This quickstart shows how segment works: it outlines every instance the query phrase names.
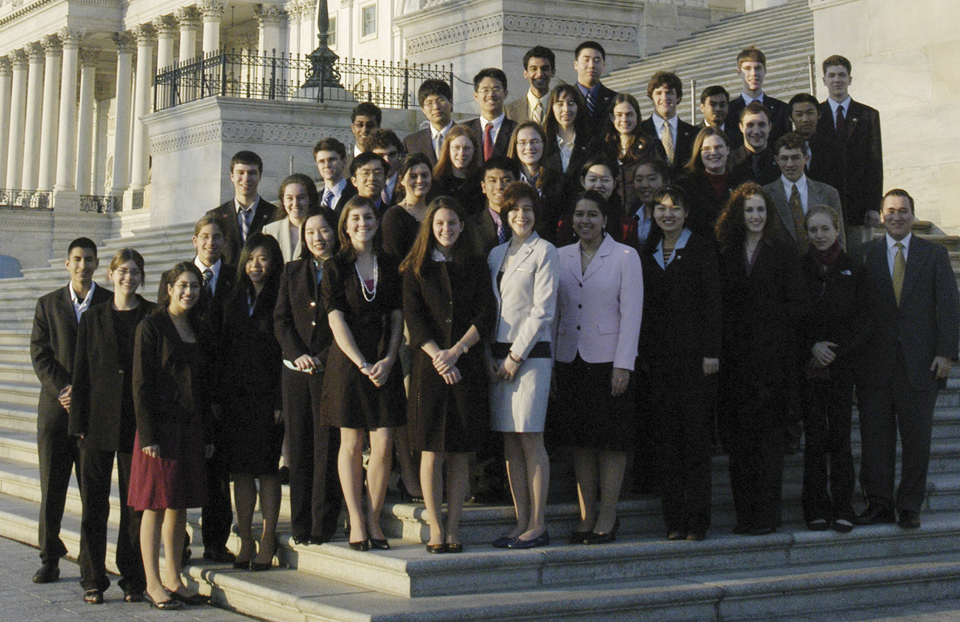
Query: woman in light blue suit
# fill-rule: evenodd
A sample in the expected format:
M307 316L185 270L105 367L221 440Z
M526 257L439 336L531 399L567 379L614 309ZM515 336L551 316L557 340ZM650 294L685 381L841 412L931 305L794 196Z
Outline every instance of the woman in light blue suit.
M504 449L508 474L517 517L517 525L513 531L492 543L499 548L524 549L550 544L545 518L546 499L549 482L549 459L544 446L543 433L552 372L551 337L556 305L560 263L556 247L538 236L535 229L540 200L538 191L523 182L514 182L505 189L500 213L513 233L511 240L494 248L487 257L498 305L498 317L491 348L491 430L504 433Z

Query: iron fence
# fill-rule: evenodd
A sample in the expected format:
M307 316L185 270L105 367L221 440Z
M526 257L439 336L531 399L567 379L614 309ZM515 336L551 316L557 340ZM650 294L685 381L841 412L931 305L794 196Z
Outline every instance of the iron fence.
M122 196L80 195L80 211L92 213L115 213L122 211Z
M417 90L422 82L429 79L442 80L453 86L454 77L452 67L411 63L407 61L391 63L358 59L336 59L332 69L333 76L342 88L302 88L314 70L309 56L239 50L223 50L185 61L159 71L155 79L154 110L163 110L204 98L217 96L264 100L370 101L383 108L408 108L417 106Z
M0 208L9 209L14 208L19 209L42 210L52 210L51 201L52 192L20 189L0 189Z

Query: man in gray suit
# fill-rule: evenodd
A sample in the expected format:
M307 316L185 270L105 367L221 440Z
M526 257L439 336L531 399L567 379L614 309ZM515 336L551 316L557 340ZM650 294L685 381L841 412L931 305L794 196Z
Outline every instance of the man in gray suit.
M427 156L433 167L437 163L441 147L447 133L454 125L452 120L453 104L453 97L452 90L449 84L441 80L430 79L423 82L418 91L418 101L424 115L429 122L429 126L405 137L404 142L404 149L408 154L421 153Z
M530 87L522 97L505 106L505 112L508 118L519 124L532 119L543 125L547 118L548 112L547 107L550 95L550 83L555 74L556 66L555 54L548 48L538 45L528 51L523 58L523 76L530 82Z
M776 204L782 227L792 241L796 243L800 254L805 253L809 245L804 224L805 215L811 207L826 205L835 210L842 218L843 214L838 192L835 188L808 178L805 174L805 168L810 159L806 140L799 133L791 132L779 138L776 144L776 162L781 172L781 178L763 187ZM845 248L846 243L844 232L840 230L841 245Z
M939 386L944 382L957 355L960 338L960 297L947 250L942 246L912 235L911 228L915 213L913 199L905 190L895 189L886 193L881 204L881 218L887 234L864 245L864 262L869 309L874 315L873 329L863 348L858 369L857 386L862 446L860 483L869 505L857 518L858 524L893 523L895 506L901 528L911 529L920 527L920 510L925 496L934 406ZM895 496L896 440L898 430L902 448L901 480Z

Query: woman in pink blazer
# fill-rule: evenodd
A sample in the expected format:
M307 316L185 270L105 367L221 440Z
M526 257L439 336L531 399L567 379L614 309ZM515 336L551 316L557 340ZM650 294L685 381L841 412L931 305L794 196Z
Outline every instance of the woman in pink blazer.
M581 521L570 537L571 543L598 544L614 540L619 526L616 508L628 452L633 450L638 420L633 374L637 354L643 303L643 283L640 259L634 248L616 242L605 232L609 211L609 202L597 192L587 191L579 197L572 215L572 224L580 242L559 248L560 268L555 345L556 372L561 421L558 427L569 434L569 444L574 446L574 463L579 492Z

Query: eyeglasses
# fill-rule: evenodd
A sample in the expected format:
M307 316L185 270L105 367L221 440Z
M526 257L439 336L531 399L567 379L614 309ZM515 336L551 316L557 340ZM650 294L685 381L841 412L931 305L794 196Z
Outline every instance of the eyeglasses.
M122 278L131 277L136 278L142 276L142 272L138 269L119 268L114 272Z
M515 145L520 148L543 146L543 141L539 139L533 139L531 140L518 140Z
M492 94L501 94L505 91L500 87L484 87L477 90L480 95L484 96Z

